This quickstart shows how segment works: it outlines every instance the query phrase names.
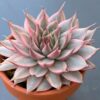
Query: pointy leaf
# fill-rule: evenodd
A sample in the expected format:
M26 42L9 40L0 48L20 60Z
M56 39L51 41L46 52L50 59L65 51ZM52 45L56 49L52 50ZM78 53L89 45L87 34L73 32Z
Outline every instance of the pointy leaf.
M78 54L82 56L83 58L87 60L88 59L92 57L99 49L96 48L92 46L88 45L83 45L85 46L81 48L78 52Z
M49 72L46 76L46 78L51 86L57 89L60 89L62 84L61 80L59 75Z
M81 73L79 71L75 71L73 72L66 72L62 74L63 77L68 80L73 82L82 83L83 82L83 78Z
M27 92L31 92L32 91L38 87L42 80L42 78L40 77L38 78L34 76L29 76L27 80Z
M24 68L18 67L16 70L12 79L13 80L26 78L26 77L30 76L30 74L28 68Z
M67 49L71 49L70 50L74 49L73 52L74 53L75 53L84 45L84 41L77 39L72 39L69 43L67 47Z
M39 60L38 63L40 66L44 68L45 67L50 67L54 64L54 60L53 60L46 58L45 59Z
M51 87L51 86L45 78L40 84L37 89L36 91L45 91L50 89Z
M54 65L50 67L49 68L50 71L57 74L60 74L66 71L67 71L67 64L64 62L58 62L56 61Z
M80 56L76 54L71 56L70 56L67 61L68 69L70 71L77 71L82 69L88 66L85 60Z
M48 71L48 69L46 68L41 68L41 66L37 65L29 69L29 71L31 75L35 75L37 77L41 77L45 75Z

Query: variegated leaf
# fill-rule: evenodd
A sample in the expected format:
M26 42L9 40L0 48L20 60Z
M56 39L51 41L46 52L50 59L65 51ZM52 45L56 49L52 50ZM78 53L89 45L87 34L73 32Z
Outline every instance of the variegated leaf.
M76 54L71 56L70 56L67 61L68 69L70 71L76 71L81 70L86 67L88 66L85 60L80 56Z
M99 49L89 45L83 45L85 46L81 48L78 52L78 54L82 56L83 58L87 60L88 59L92 57Z
M70 50L65 49L65 50L62 51L61 54L57 59L63 61L65 60L72 54L73 50L74 49Z
M83 82L83 78L82 74L78 71L74 71L76 72L66 72L62 74L63 77L68 80L73 82L82 83Z
M17 57L9 61L15 65L26 68L27 67L32 67L36 65L38 63L35 61L30 57L20 56L15 56Z
M27 83L27 92L31 92L32 91L38 87L42 80L42 77L40 77L38 78L34 76L30 76L29 78L28 76Z
M29 69L29 71L31 75L35 75L37 77L43 77L48 71L48 69L46 68L41 68L41 66L37 65Z
M62 84L60 77L60 76L51 72L49 72L46 76L46 78L51 86L57 89L60 89Z
M54 64L54 60L53 60L46 58L45 59L39 60L38 63L40 66L44 68L45 67L50 67Z
M3 46L0 46L0 55L7 57L11 57L15 52L14 52L10 50L9 50Z
M35 30L36 32L36 22L34 17L33 19L33 15L32 17L29 13L25 12L25 16L26 18L24 23L24 27L26 31L31 35L29 36L33 36L34 32Z
M75 53L84 45L84 41L77 39L72 39L69 43L67 47L67 49L71 49L70 50L74 49L73 52L74 53Z
M55 59L56 58L60 55L61 51L62 50L59 50L58 48L56 49L50 53L49 53L47 57L51 59Z
M66 31L71 28L71 24L72 18L68 18L70 19L65 20L60 23L59 24L60 29L61 27L61 33L65 32Z
M57 74L60 74L66 71L67 71L67 64L65 62L61 62L57 61L59 62L56 61L54 65L50 67L49 68L50 71Z
M9 62L5 60L4 62L0 64L0 71L5 71L15 69L18 67Z
M53 88L51 86L45 78L40 84L37 89L37 91L46 91L50 89L51 88Z
M20 68L17 68L12 79L13 80L26 78L26 77L30 76L30 74L28 68L24 68L18 67Z

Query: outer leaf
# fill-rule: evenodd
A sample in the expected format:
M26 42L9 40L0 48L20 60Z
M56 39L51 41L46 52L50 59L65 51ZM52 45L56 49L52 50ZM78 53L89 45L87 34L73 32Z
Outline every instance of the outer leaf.
M11 39L10 41L15 50L20 54L24 56L28 56L27 57L29 56L28 52L28 48L23 47L21 44L13 42Z
M67 47L67 49L71 49L70 50L74 49L73 52L74 53L75 53L84 45L84 41L76 39L72 39L69 43Z
M83 79L82 74L80 72L76 71L74 72L66 72L61 75L64 77L64 78L73 82L82 83Z
M60 81L60 76L50 72L46 75L46 77L48 81L51 86L57 89L60 89L62 84L61 79Z
M27 35L28 36L27 32L24 30L25 29L21 27L12 23L13 22L10 22L8 23L12 34L16 40L17 39L19 42L20 40L20 36L23 35Z
M70 71L77 71L82 69L88 66L84 59L80 56L75 54L76 55L73 55L70 57L69 58L67 61L68 69Z
M2 46L0 46L0 55L7 57L8 57L12 56L15 52L12 51L7 49L8 48L6 48Z
M0 42L1 45L8 49L12 51L16 51L15 50L10 41L8 40L4 40ZM16 40L12 40L14 42L18 42Z
M45 91L50 89L51 87L51 86L45 78L40 84L37 89L37 91Z
M17 68L16 66L9 62L5 60L4 62L0 64L0 71L5 71Z
M45 75L47 73L48 69L44 68L42 68L38 65L35 66L29 69L29 71L31 75L35 75L37 77L41 77Z
M84 71L89 70L96 68L96 67L91 61L87 60L87 63L89 65L82 70L86 70Z
M91 40L97 28L96 28L92 30L88 30L86 36L85 35L85 40L89 40L90 39Z
M87 60L88 59L92 57L99 49L96 48L88 45L83 45L85 46L81 48L78 53L80 55L85 59Z
M28 68L19 68L21 67L17 68L12 79L12 80L21 79L28 77L30 74Z
M14 80L14 85L15 85L19 83L24 82L28 79L26 78L22 78L24 79L18 79Z
M77 29L73 30L72 35L73 33L72 38L77 39L79 39L84 40L86 36L88 29L95 25L96 24L93 24L85 28L75 28Z
M54 60L53 60L46 58L45 59L39 60L38 63L41 67L50 67L54 64Z
M67 64L64 62L56 62L53 66L49 67L49 70L54 73L59 74L63 73L63 72L67 71Z
M32 91L38 87L42 80L42 78L40 77L38 78L34 76L30 76L29 78L28 76L27 83L27 92L31 92Z
M22 67L32 67L36 65L37 64L36 61L34 61L31 57L19 56L15 56L17 57L9 61L15 65Z
M71 81L68 80L62 77L62 81L63 85L68 85L69 86L71 82Z

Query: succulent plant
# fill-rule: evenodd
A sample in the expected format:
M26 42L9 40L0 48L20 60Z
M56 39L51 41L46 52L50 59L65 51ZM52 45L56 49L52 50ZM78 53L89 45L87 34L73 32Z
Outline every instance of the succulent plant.
M92 28L93 25L84 28L80 28L78 19L76 14L70 18L68 19L65 18L64 10L63 9L64 5L62 5L58 11L49 17L45 10L46 9L42 9L37 17L37 18L32 17L28 12L25 12L25 17L24 28L20 26L14 24L10 21L8 22L9 28L10 26L11 33L14 38L15 39L7 39L0 42L0 55L1 55L7 58L0 65L0 71L8 71L14 69L15 69L14 75L13 76L11 80L16 84L26 81L26 87L28 92L34 91L44 91L49 90L52 88L60 89L63 85L69 86L71 82L82 83L83 79L83 74L82 76L81 70L86 70L90 69L95 68L94 64L93 63L89 61L89 58L93 56L96 52L99 49L92 46L92 38L96 30L96 28Z

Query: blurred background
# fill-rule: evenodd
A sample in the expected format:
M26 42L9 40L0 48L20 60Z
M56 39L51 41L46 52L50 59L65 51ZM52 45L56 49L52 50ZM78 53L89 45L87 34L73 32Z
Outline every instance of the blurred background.
M54 12L58 10L58 9L64 1L66 1L66 4L64 9L65 11L66 16L67 18L71 17L76 11L78 13L78 17L80 21L80 25L81 27L85 27L96 22L98 27L99 25L100 27L100 0L4 0L0 0L0 38L1 40L5 38L3 37L6 36L10 33L10 31L8 27L6 22L2 20L2 18L6 18L13 21L15 24L19 24L19 25L23 26L24 20L24 16L23 12L25 9L29 9L28 10L32 15L36 17L38 14L41 8L45 7L49 15L53 14ZM93 61L95 63L97 68L95 70L89 71L86 73L85 77L84 82L80 88L73 96L68 99L71 100L100 100L100 64L100 52L99 52L90 60ZM8 91L5 88L1 80L0 81L0 100L16 100L16 98L10 95ZM97 47L100 47L100 29L98 30L97 30L95 35L94 36L95 43L93 44Z

